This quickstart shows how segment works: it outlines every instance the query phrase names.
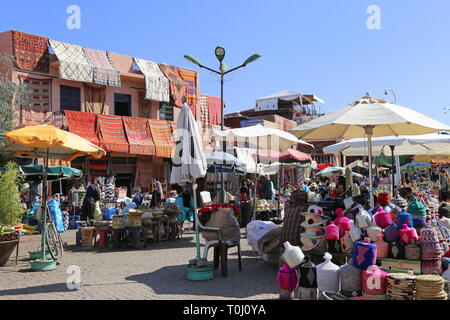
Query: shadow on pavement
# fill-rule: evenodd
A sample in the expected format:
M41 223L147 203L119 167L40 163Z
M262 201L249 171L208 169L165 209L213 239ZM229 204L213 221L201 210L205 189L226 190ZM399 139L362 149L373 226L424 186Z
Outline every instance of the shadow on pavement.
M67 284L65 283L58 283L54 284L38 286L22 288L2 290L0 290L0 296L20 295L35 294L50 293L61 292L65 292L72 291L67 288Z
M187 265L167 266L153 272L130 276L125 279L128 281L134 281L149 286L156 294L165 295L178 295L222 297L241 299L263 294L278 294L278 287L276 283L276 269L268 264L251 258L242 258L243 270L239 272L238 267L237 259L232 259L228 261L228 277L222 278L220 274L220 269L215 271L215 278L207 281L193 281L187 280Z

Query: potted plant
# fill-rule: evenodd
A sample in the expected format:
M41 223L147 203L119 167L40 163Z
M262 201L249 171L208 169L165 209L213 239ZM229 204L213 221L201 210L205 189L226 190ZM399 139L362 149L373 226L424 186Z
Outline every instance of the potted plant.
M21 204L19 187L21 178L18 166L15 162L11 161L10 160L0 174L0 226L2 226L0 229L0 266L4 266L17 245L19 240L19 233L14 226L18 225L21 222L24 210Z

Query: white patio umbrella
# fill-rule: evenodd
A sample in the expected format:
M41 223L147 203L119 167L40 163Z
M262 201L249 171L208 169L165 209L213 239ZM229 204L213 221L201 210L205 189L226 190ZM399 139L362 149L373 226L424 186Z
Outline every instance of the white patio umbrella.
M197 124L188 105L184 103L177 121L176 138L176 146L172 160L173 164L170 181L172 185L176 183L182 185L188 183L192 183L194 203L196 238L196 245L197 253L195 261L190 261L188 272L188 278L192 277L192 280L197 280L195 276L204 271L205 278L210 279L212 274L211 267L207 265L202 265L200 258L200 244L198 220L196 189L197 190L196 179L205 176L207 171L207 165L202 145L201 138Z
M367 95L361 99L353 102L347 106L292 129L291 131L296 137L304 139L330 139L343 138L348 139L359 138L367 136L368 140L370 195L371 204L374 205L373 196L372 165L372 137L376 137L392 135L419 134L423 134L435 132L441 130L446 131L450 131L450 126L444 124L408 108L388 103L386 101L377 99Z
M405 155L425 155L429 154L450 152L450 135L442 133L430 133L432 134L416 135L405 135L391 136L372 138L372 154L378 156L383 153L386 154L390 152L393 160L392 167L394 167L394 156ZM362 156L367 154L368 139L362 138L356 138L326 147L323 149L324 153L341 153L345 156ZM394 196L395 179L394 178L394 170L392 170L392 192Z

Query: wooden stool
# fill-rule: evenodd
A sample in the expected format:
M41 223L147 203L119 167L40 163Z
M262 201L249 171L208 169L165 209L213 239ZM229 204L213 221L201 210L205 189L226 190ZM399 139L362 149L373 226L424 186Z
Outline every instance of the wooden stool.
M119 228L121 229L114 229L112 230L113 238L113 247L114 249L118 249L124 245L126 238L125 229L123 228Z
M94 235L94 247L97 247L101 249L104 248L108 248L108 244L110 237L110 231L104 230L95 230ZM98 241L97 239L97 234L99 237Z
M137 249L140 249L145 246L144 239L145 241L144 231L144 227L128 227L126 228L127 232L127 235L128 245Z

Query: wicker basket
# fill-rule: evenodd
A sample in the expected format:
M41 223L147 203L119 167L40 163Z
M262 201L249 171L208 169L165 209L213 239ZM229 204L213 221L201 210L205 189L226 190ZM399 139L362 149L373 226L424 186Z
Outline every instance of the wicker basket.
M450 280L445 280L444 290L447 294L447 299L450 300Z
M349 296L343 292L349 292L351 297L352 295L353 292L361 292L362 288L361 283L361 270L353 265L351 261L349 263L341 267L340 270L341 289L343 294Z

